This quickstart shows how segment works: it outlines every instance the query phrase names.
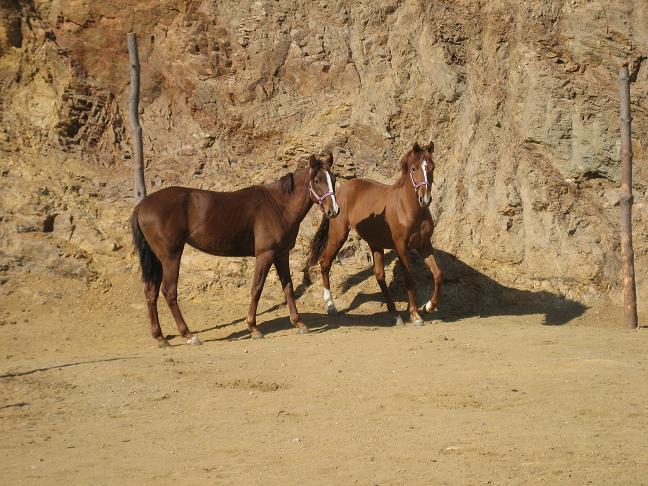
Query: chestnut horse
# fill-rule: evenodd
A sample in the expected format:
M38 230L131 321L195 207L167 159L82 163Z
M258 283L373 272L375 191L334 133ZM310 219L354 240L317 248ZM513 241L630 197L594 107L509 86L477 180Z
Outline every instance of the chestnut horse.
M343 185L337 192L342 214L333 221L323 220L311 243L310 256L305 268L305 272L319 260L324 288L324 300L329 314L337 313L330 290L329 276L332 262L348 237L350 228L354 228L361 238L369 244L373 255L374 274L386 300L388 311L394 315L397 324L402 324L402 319L397 313L393 299L385 282L384 261L384 249L395 249L403 268L408 296L408 305L411 322L420 326L424 323L417 310L413 280L411 276L408 250L417 250L434 276L435 286L433 295L424 306L427 312L432 312L438 305L442 281L442 273L436 261L431 243L434 224L428 207L431 201L430 193L434 168L433 155L434 143L422 148L415 142L414 147L401 158L401 177L391 186L365 179L353 179Z
M251 290L251 300L246 321L253 338L263 337L256 324L257 306L270 266L274 264L287 300L292 324L298 328L300 333L307 333L308 329L302 321L296 307L289 265L289 251L294 247L300 224L314 203L319 204L326 218L334 218L339 212L335 197L334 179L330 173L333 161L331 154L323 161L311 155L308 166L286 175L276 182L248 187L234 192L218 192L178 187L169 187L153 193L144 199L135 207L131 220L134 244L138 251L152 335L162 346L169 346L160 328L157 307L157 301L160 287L182 336L192 345L201 344L200 340L191 333L180 311L177 300L177 285L182 254L185 244L212 255L233 257L256 256L256 261Z

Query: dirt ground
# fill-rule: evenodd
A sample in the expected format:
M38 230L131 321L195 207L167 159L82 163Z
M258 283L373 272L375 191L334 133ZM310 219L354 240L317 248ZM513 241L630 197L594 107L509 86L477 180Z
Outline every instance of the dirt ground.
M249 340L243 320L247 305L247 289L227 295L212 291L180 301L186 317L205 344L200 347L187 347L180 338L172 338L172 348L158 350L148 335L141 289L132 275L124 275L121 283L106 290L71 281L61 284L37 278L3 284L0 299L0 471L3 484L332 484L473 484L477 483L648 484L648 330L628 331L618 325L618 309L592 310L562 326L543 326L543 315L507 315L444 320L421 327L392 327L381 305L370 300L331 320L323 315L317 286L300 299L300 310L313 332L305 337L290 329L279 290L267 288L261 303L259 321L267 339ZM164 303L160 305L165 333L176 332ZM350 305L350 297L337 299L341 311Z

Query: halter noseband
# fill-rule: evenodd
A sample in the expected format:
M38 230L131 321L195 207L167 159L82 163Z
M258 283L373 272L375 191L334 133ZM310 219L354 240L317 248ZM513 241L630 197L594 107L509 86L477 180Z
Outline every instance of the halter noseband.
M312 179L309 183L309 188L311 193L315 198L320 207L321 206L322 206L324 201L327 197L331 197L335 195L333 191L328 191L320 197L314 189L312 183Z
M410 173L410 178L413 186L416 191L419 187L424 186L426 187L430 185L428 181L426 180L417 183L414 179L411 172Z

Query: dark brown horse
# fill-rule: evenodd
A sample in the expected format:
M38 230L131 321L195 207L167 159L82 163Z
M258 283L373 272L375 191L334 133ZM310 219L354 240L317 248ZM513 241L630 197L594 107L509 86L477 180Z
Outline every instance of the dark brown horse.
M131 220L134 243L139 255L152 336L163 346L169 345L160 328L157 305L160 286L182 336L192 345L201 344L200 340L192 334L184 320L177 303L177 286L181 258L185 243L212 255L233 257L256 256L251 292L251 301L247 315L247 324L253 338L263 337L256 324L256 310L270 266L274 264L286 297L292 323L304 334L309 331L301 320L296 307L289 265L289 251L294 247L300 224L314 203L318 203L326 218L333 218L340 212L335 199L334 180L330 173L333 160L330 154L322 161L311 155L308 166L286 175L276 182L250 187L233 192L218 192L178 187L165 188L148 196L135 207Z
M431 243L434 224L428 207L431 200L430 191L433 180L434 163L433 157L434 143L422 148L417 143L401 160L401 177L391 186L365 179L354 179L344 184L337 193L341 211L340 216L331 222L323 220L311 244L310 256L305 271L319 260L324 288L324 299L329 314L337 313L330 290L329 276L332 262L348 237L350 228L354 228L361 238L368 242L373 254L374 274L385 298L389 312L393 313L397 324L403 323L397 312L393 299L385 282L384 261L384 249L395 249L404 271L408 297L410 320L419 326L423 324L416 305L413 280L411 276L408 250L416 249L421 255L434 276L435 288L432 297L425 305L426 312L432 312L438 305L442 281L442 273L436 261Z

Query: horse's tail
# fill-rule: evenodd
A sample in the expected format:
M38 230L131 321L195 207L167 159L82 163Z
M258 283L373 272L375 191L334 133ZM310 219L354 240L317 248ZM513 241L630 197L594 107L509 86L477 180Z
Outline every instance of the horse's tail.
M136 207L131 218L131 227L134 247L136 248L139 257L142 277L143 282L148 283L159 283L162 278L162 267L161 263L151 248L140 228L137 215L138 208Z
M307 274L310 267L314 266L317 263L326 247L328 241L329 223L329 219L324 215L318 229L310 244L310 250L308 259L303 269L304 273Z

